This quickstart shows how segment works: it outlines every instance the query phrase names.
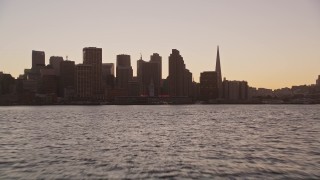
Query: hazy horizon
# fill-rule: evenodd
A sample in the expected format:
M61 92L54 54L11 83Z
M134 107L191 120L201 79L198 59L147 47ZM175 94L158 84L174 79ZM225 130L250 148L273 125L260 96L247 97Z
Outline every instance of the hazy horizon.
M31 68L31 50L45 51L47 65L51 56L61 56L82 64L82 48L87 47L99 47L103 49L103 63L115 63L117 54L131 54L131 63L136 76L136 64L141 52L144 60L149 60L152 53L159 53L162 58L163 79L168 75L168 57L173 49L178 49L183 57L187 68L192 72L194 80L198 82L200 73L204 71L211 71L215 70L216 49L219 44L222 72L222 76L230 80L243 80L248 81L249 86L270 88L275 89L295 85L314 84L320 72L320 1L314 0L299 1L301 0L259 1L248 0L242 1L229 0L225 1L167 0L162 1L144 0L128 1L130 0L108 1L97 0L93 1L58 1L36 0L25 1L13 0L0 0L0 31L1 35L0 52L0 71L12 74L15 78L26 69Z

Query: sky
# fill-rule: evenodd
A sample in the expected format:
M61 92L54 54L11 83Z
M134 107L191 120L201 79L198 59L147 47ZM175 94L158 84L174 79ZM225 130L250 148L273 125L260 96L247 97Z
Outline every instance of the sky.
M198 82L201 71L215 71L216 49L219 44L222 73L222 76L229 80L246 80L251 87L261 87L275 89L295 85L314 84L320 72L320 0L171 0L53 0L0 0L0 71L12 74L15 78L26 69L31 67L31 50L45 51L46 63L49 63L50 56L61 56L82 64L82 48L87 47L99 47L103 49L103 63L115 63L117 54L131 54L131 64L136 75L136 65L141 53L144 60L149 60L152 53L159 53L162 57L163 79L168 75L168 57L173 49L178 49L183 57L187 68L193 73L194 80Z

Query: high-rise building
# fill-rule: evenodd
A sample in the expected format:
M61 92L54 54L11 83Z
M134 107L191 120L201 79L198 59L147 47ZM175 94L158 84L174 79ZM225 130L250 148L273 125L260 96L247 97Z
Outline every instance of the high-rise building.
M57 94L58 90L58 79L55 73L55 71L51 65L47 65L47 66L40 69L40 73L41 75L39 91L42 94Z
M94 97L95 98L99 98L103 95L102 80L102 48L90 47L85 47L87 48L83 48L83 64L86 65L91 65L92 67L92 75L90 76L91 78L92 93Z
M93 96L92 80L93 72L92 74L93 65L87 64L79 64L75 66L75 82L76 96L81 99L91 99Z
M222 76L221 69L220 58L219 49L219 45L217 48L216 66L217 80L218 84L219 94L219 96L217 97L222 98L223 91L222 88L223 90L222 83Z
M132 69L130 55L120 54L122 55L117 55L116 73L116 80L118 88L123 89L126 91L128 90L128 82L132 80L133 76L133 71Z
M103 63L102 66L102 78L103 84L105 88L103 89L113 89L115 87L115 83L114 68L114 63Z
M157 61L156 60L147 62L143 60L142 61L142 56L137 62L137 77L139 84L140 90L140 94L146 96L158 96L160 93L160 82L161 82L159 70L160 70L159 67L161 62Z
M200 99L206 101L218 98L219 93L218 84L217 72L213 71L205 71L207 72L202 72L200 75Z
M55 71L55 73L58 77L60 74L60 64L63 60L63 57L59 56L51 56L49 60L49 64L52 66Z
M102 76L110 75L114 75L114 63L102 63Z
M150 60L150 62L153 62L158 63L158 71L159 75L158 75L160 79L161 82L162 76L162 57L157 53L153 53L153 55L151 55Z
M71 89L74 90L75 76L75 62L73 61L65 60L67 61L62 61L60 64L60 70L59 87L59 96L64 97L65 97L66 92Z
M320 75L319 75L317 80L316 81L316 85L319 86L320 86Z
M190 76L190 72L186 69L183 58L178 50L174 49L173 48L172 52L169 57L169 94L171 97L180 96L190 96L189 88L187 88L192 82L192 73Z
M188 97L192 96L193 92L192 87L193 86L192 79L192 73L187 69L185 69L184 74L184 96L190 96Z
M33 50L32 53L32 70L37 71L35 72L39 72L40 68L45 66L45 52L41 51L37 51Z

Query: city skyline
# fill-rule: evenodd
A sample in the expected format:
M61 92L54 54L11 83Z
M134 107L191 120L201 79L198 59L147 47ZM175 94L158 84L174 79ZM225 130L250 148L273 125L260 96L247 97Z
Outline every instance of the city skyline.
M0 31L3 35L0 47L0 71L11 74L16 78L26 68L31 67L31 50L37 50L46 52L45 64L49 64L49 56L66 56L77 64L82 62L81 48L86 47L99 47L103 49L102 63L116 63L116 54L127 54L131 55L133 74L137 74L135 61L140 58L140 52L145 58L157 52L163 59L162 77L166 78L168 74L168 59L171 49L179 49L195 81L199 82L200 72L209 71L215 69L216 45L220 46L221 65L223 73L222 77L232 80L246 80L250 86L275 89L305 84L314 84L315 80L319 73L320 61L320 40L319 1L279 1L275 3L263 1L244 1L240 2L232 1L177 1L149 2L140 0L135 2L125 1L114 2L108 1L94 1L95 5L82 1L54 2L30 1L26 2L12 1L0 1L0 23L2 27ZM178 9L178 13L173 13L173 9ZM77 9L72 5L77 2ZM83 22L87 26L81 26ZM35 7L40 9L36 11Z

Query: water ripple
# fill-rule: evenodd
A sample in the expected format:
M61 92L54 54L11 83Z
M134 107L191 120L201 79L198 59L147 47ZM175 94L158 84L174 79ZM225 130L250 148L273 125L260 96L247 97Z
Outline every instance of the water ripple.
M246 105L188 105L186 106L78 106L0 107L0 179L99 179L202 179L223 178L232 179L236 178L245 179L320 179L320 105L314 105L299 106L293 105Z

